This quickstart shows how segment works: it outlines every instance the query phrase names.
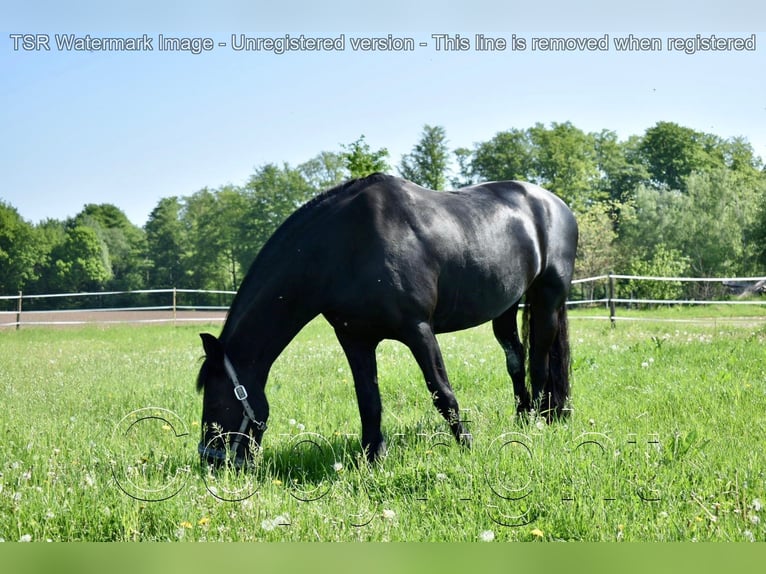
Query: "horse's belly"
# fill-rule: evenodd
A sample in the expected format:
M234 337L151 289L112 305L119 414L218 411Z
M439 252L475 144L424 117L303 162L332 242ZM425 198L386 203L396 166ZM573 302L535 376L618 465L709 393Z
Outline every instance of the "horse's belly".
M435 331L440 332L450 332L470 328L491 320L501 315L522 298L525 289L523 284L511 284L475 280L463 283L444 286L439 289L439 296L432 320Z

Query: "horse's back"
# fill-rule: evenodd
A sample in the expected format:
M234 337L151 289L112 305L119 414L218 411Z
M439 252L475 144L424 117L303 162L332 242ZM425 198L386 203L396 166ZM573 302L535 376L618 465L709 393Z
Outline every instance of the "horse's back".
M367 312L396 321L409 314L425 314L438 331L460 330L493 319L519 300L529 286L544 270L550 259L566 259L566 240L555 241L558 227L571 227L565 204L540 187L518 182L494 182L450 192L431 191L400 178L381 176L362 186L358 186L334 205L332 217L326 222L327 235L323 244L334 263L333 288L329 289L332 307L354 307L355 312Z

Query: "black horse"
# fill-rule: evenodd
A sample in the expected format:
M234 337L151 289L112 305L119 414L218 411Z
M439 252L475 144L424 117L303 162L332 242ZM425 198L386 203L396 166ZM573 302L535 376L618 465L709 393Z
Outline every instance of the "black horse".
M206 355L197 379L198 390L204 390L200 452L203 461L220 462L233 453L241 463L250 440L260 445L270 411L264 390L271 365L307 322L320 314L331 324L350 364L361 418L362 446L371 460L385 452L375 351L382 339L395 339L409 347L422 371L434 404L459 442L470 445L471 435L464 429L435 334L465 329L492 320L494 333L505 353L520 412L535 408L550 419L565 414L569 390L569 354L565 305L573 270L579 228L572 213L559 198L534 184L515 182L491 182L448 192L435 192L394 176L378 174L347 182L314 198L291 215L265 244L249 270L231 306L220 337L201 334ZM517 309L525 295L525 335L528 339L531 397L525 382L525 358L517 327Z

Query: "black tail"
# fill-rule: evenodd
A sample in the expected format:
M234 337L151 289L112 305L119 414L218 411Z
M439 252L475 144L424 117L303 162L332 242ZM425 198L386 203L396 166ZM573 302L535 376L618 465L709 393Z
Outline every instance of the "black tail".
M564 304L558 312L558 326L557 333L550 351L548 380L546 384L546 392L550 392L552 405L557 416L566 416L570 412L565 409L570 393L570 376L571 372L567 309Z

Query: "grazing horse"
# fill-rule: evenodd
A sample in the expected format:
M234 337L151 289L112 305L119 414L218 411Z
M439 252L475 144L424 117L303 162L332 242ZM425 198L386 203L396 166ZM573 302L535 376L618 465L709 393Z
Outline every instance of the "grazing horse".
M495 336L503 348L520 413L534 408L549 418L564 415L569 392L569 353L565 302L571 281L579 230L572 212L557 196L535 185L513 181L485 183L449 192L432 191L397 177L375 174L345 183L314 198L288 217L258 253L233 301L220 336L201 334L206 356L198 375L197 390L203 390L202 437L198 450L203 461L221 462L233 454L238 464L246 457L250 441L260 446L270 410L264 390L271 365L306 324L321 313L331 325L347 357L352 372L362 427L362 446L371 461L385 452L375 350L383 339L399 340L411 350L424 376L435 407L446 420L457 441L470 446L472 436L465 430L435 334L469 328L491 320ZM524 334L528 338L531 396L525 381L525 352L517 328L517 310L525 295Z

